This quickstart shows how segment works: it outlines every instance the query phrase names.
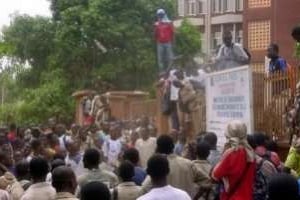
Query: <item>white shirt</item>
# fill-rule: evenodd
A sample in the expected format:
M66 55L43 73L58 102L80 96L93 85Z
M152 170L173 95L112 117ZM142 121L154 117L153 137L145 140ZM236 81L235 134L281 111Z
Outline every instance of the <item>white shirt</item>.
M147 166L148 159L153 155L156 149L156 138L152 137L151 137L146 140L146 141L141 138L136 141L135 148L138 150L140 159L140 163L143 168L146 168Z
M177 101L179 97L179 88L178 88L173 85L173 81L177 80L177 77L175 75L176 70L174 69L170 71L169 81L171 82L170 91L170 100L173 101Z
M74 160L69 157L69 155L68 153L65 159L66 166L69 166L74 172L77 177L83 174L85 171L82 159L83 159L83 153L80 153L80 155L81 157L79 162L78 163L74 161Z
M122 150L122 145L119 139L115 140L113 140L109 138L103 145L102 149L103 151L104 156L108 159L108 164L112 166L116 166L117 165L119 156Z
M56 192L54 188L48 183L44 182L40 182L42 183L37 183L30 186L27 191L26 191L21 199L22 200L54 200L55 198Z
M187 78L187 80L191 80L199 82L204 88L206 84L206 81L207 75L205 71L201 69L198 70L198 75L196 76L192 76Z
M159 188L155 188L153 189L148 193L138 198L137 200L191 200L190 196L185 192L184 191L173 187L169 185L164 187Z

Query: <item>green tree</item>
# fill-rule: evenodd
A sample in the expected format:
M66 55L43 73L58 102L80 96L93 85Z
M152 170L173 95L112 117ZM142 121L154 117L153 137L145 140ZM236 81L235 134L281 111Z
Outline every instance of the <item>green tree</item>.
M201 53L201 35L199 31L186 19L183 19L181 26L177 29L176 34L176 51L182 58L181 57L182 63L182 65L185 66L192 61L192 60L196 54Z

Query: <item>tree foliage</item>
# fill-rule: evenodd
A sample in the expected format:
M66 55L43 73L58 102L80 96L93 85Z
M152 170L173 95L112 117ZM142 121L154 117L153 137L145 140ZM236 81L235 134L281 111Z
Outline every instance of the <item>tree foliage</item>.
M182 57L183 65L184 65L190 61L196 54L201 52L201 37L200 33L187 19L183 19L181 26L177 29L176 36L176 46L177 54L181 55Z

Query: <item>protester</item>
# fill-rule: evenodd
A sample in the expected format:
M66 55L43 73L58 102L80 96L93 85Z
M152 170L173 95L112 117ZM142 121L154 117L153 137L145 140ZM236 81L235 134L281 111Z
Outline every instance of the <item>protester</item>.
M235 199L252 200L254 180L255 174L255 154L253 150L247 142L247 128L245 124L239 121L232 121L227 127L225 131L227 142L225 146L225 150L219 163L215 167L212 172L212 178L216 181L223 181L225 187L221 189L220 198L222 200Z
M156 153L166 155L167 158L169 163L169 167L170 173L168 173L167 180L168 184L172 186L180 189L185 191L192 196L193 192L193 175L191 170L192 164L192 162L186 159L176 155L173 153L174 149L174 145L173 141L171 137L167 135L161 135L157 140L157 146ZM149 177L147 177L143 184L143 192L148 191L151 187L151 182Z
M66 165L64 160L60 159L54 159L51 163L51 170L47 175L46 181L48 182L52 182L52 173L54 169L60 166L64 166Z
M74 173L71 168L65 166L61 166L54 169L52 175L52 185L56 190L56 200L79 200L74 196L77 185L76 178Z
M122 145L119 138L120 138L121 134L121 129L120 125L116 124L117 125L112 125L109 131L110 137L110 138L106 140L106 141L103 145L102 149L103 153L108 165L111 167L111 171L113 171L117 169L119 163L119 159L121 154L122 149Z
M194 176L194 181L197 185L198 187L198 192L195 196L194 199L198 199L202 197L207 199L208 198L212 199L214 197L209 197L213 195L210 195L212 188L212 182L210 177L210 173L212 169L212 165L209 163L207 159L210 153L210 145L202 140L197 146L197 154L198 160L193 161L192 168L192 169Z
M155 151L156 147L156 138L150 137L150 135L148 127L143 127L139 130L141 137L136 142L135 147L138 151L140 156L140 162L142 167L145 168L146 168L147 163L148 159L152 156Z
M94 124L90 126L90 131L88 132L87 139L86 144L87 142L87 148L95 148L99 150L103 149L102 148L102 144L101 140L103 136L101 134L98 129L98 126L95 124Z
M184 133L185 132L181 132L178 134L178 138L174 148L174 153L179 156L182 156L184 149L184 148L186 144L186 137Z
M65 125L61 124L58 124L55 128L55 132L59 138L59 141L60 151L64 152L65 150L66 152L66 141L68 137L66 134L66 129Z
M69 136L66 140L66 144L67 154L65 160L66 165L72 168L72 169L76 175L77 176L79 176L83 174L84 172L83 161L83 154L80 149L80 143L77 139L73 139L70 137Z
M10 171L12 172L14 170L12 170L14 163L13 156L8 153L4 151L1 151L0 149L0 176L4 174L5 172Z
M9 133L7 134L7 138L9 142L14 143L16 141L17 133L17 128L15 124L11 124L9 128Z
M189 80L184 78L184 72L181 70L177 70L176 75L178 80L173 83L176 87L180 88L179 93L179 107L183 115L180 120L182 125L187 121L190 120L192 124L192 133L189 134L187 139L189 140L194 139L193 137L198 133L199 133L201 129L200 118L201 113L200 112L200 102L196 92L192 84Z
M15 173L16 171L16 177L18 181L21 185L24 190L27 190L28 188L31 184L30 180L29 167L29 163L25 160L16 164Z
M292 176L287 174L279 174L274 176L273 176L270 182L268 190L269 191L268 196L268 200L281 200L285 199L290 200L300 200L298 186L297 180Z
M116 186L118 182L118 178L117 177L114 173L104 170L100 169L99 167L100 161L101 163L100 155L99 151L95 149L87 149L84 154L83 160L85 171L82 175L78 176L77 181L78 181L79 189L83 187L85 185L90 182L97 181L101 182L105 184L110 188L112 188Z
M136 185L132 180L132 179L134 175L134 167L132 163L128 161L125 161L120 165L119 170L119 176L121 180L121 182L118 186L114 188L113 193L113 199L116 200L136 200L140 195L141 191L141 187Z
M214 166L220 161L221 155L220 151L217 148L217 143L218 139L216 134L211 132L208 132L203 136L203 140L209 144L210 146L210 153L208 158L207 159L209 163L213 166Z
M273 175L278 173L279 172L277 168L275 166L269 159L262 157L257 154L256 155L256 169L261 171L262 174L264 179L265 179L268 184L270 180L273 176ZM258 146L256 143L255 134L250 134L252 135L248 135L247 138L248 143L254 150Z
M9 172L7 172L2 176L0 178L0 189L5 189L10 195L12 200L19 200L22 196L24 194L24 190L21 185L17 180L13 174Z
M144 169L139 166L140 156L139 158L139 153L136 149L132 148L129 149L125 151L123 156L123 160L127 160L131 162L134 166L134 176L132 177L132 181L136 184L140 186L141 186L147 175Z
M31 142L31 151L30 155L25 159L29 162L35 157L43 157L44 151L43 144L42 146L41 140L37 139L33 139Z
M46 177L49 170L48 162L44 159L39 157L34 157L30 162L29 167L30 173L32 180L32 184L24 194L21 199L22 200L54 200L55 198L56 192L54 188L48 183L46 181Z
M158 155L153 155L149 160L147 166L147 172L150 177L151 177L152 187L153 189L150 190L150 192L138 198L137 200L170 200L174 199L179 200L192 200L186 192L179 189L175 188L168 184L167 178L170 172L169 162L165 156L157 154Z
M87 184L83 186L81 193L80 200L111 200L111 195L109 190L107 186L104 184L100 182L96 181L88 183Z
M270 60L269 67L269 71L270 73L281 72L285 72L287 69L287 64L285 60L281 57L279 55L279 46L277 44L273 43L271 44L270 44L267 50L267 56Z
M294 27L292 31L292 34L291 34L294 40L296 40L299 44L300 42L300 26L299 25L295 27Z
M255 153L264 159L270 161L275 167L279 171L281 171L281 162L279 157L277 154L277 153L267 150L266 146L267 144L267 137L262 133L256 133L252 136L254 136L254 141L256 145L255 149Z
M155 24L155 28L154 33L155 31L155 37L157 45L157 55L159 71L162 72L167 69L170 65L173 59L173 52L172 45L174 34L174 29L172 21L170 21L165 10L161 9L159 9L156 14L158 19L156 23Z
M224 43L220 48L217 55L216 60L216 65L218 70L223 70L241 66L249 63L250 58L249 57L241 45L232 41L233 40L232 33L229 31L225 31L223 35L223 43Z
M298 138L290 149L287 157L285 163L285 167L284 171L291 173L291 170L294 170L296 172L298 179L300 176L300 138Z

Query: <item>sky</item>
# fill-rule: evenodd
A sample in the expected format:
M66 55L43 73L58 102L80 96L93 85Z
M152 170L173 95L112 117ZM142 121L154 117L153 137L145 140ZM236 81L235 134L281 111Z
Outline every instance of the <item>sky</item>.
M28 14L32 16L39 15L46 16L50 16L50 11L49 7L50 3L46 0L0 0L0 30L3 25L9 25L10 21L10 15L16 12L20 13L21 14Z

